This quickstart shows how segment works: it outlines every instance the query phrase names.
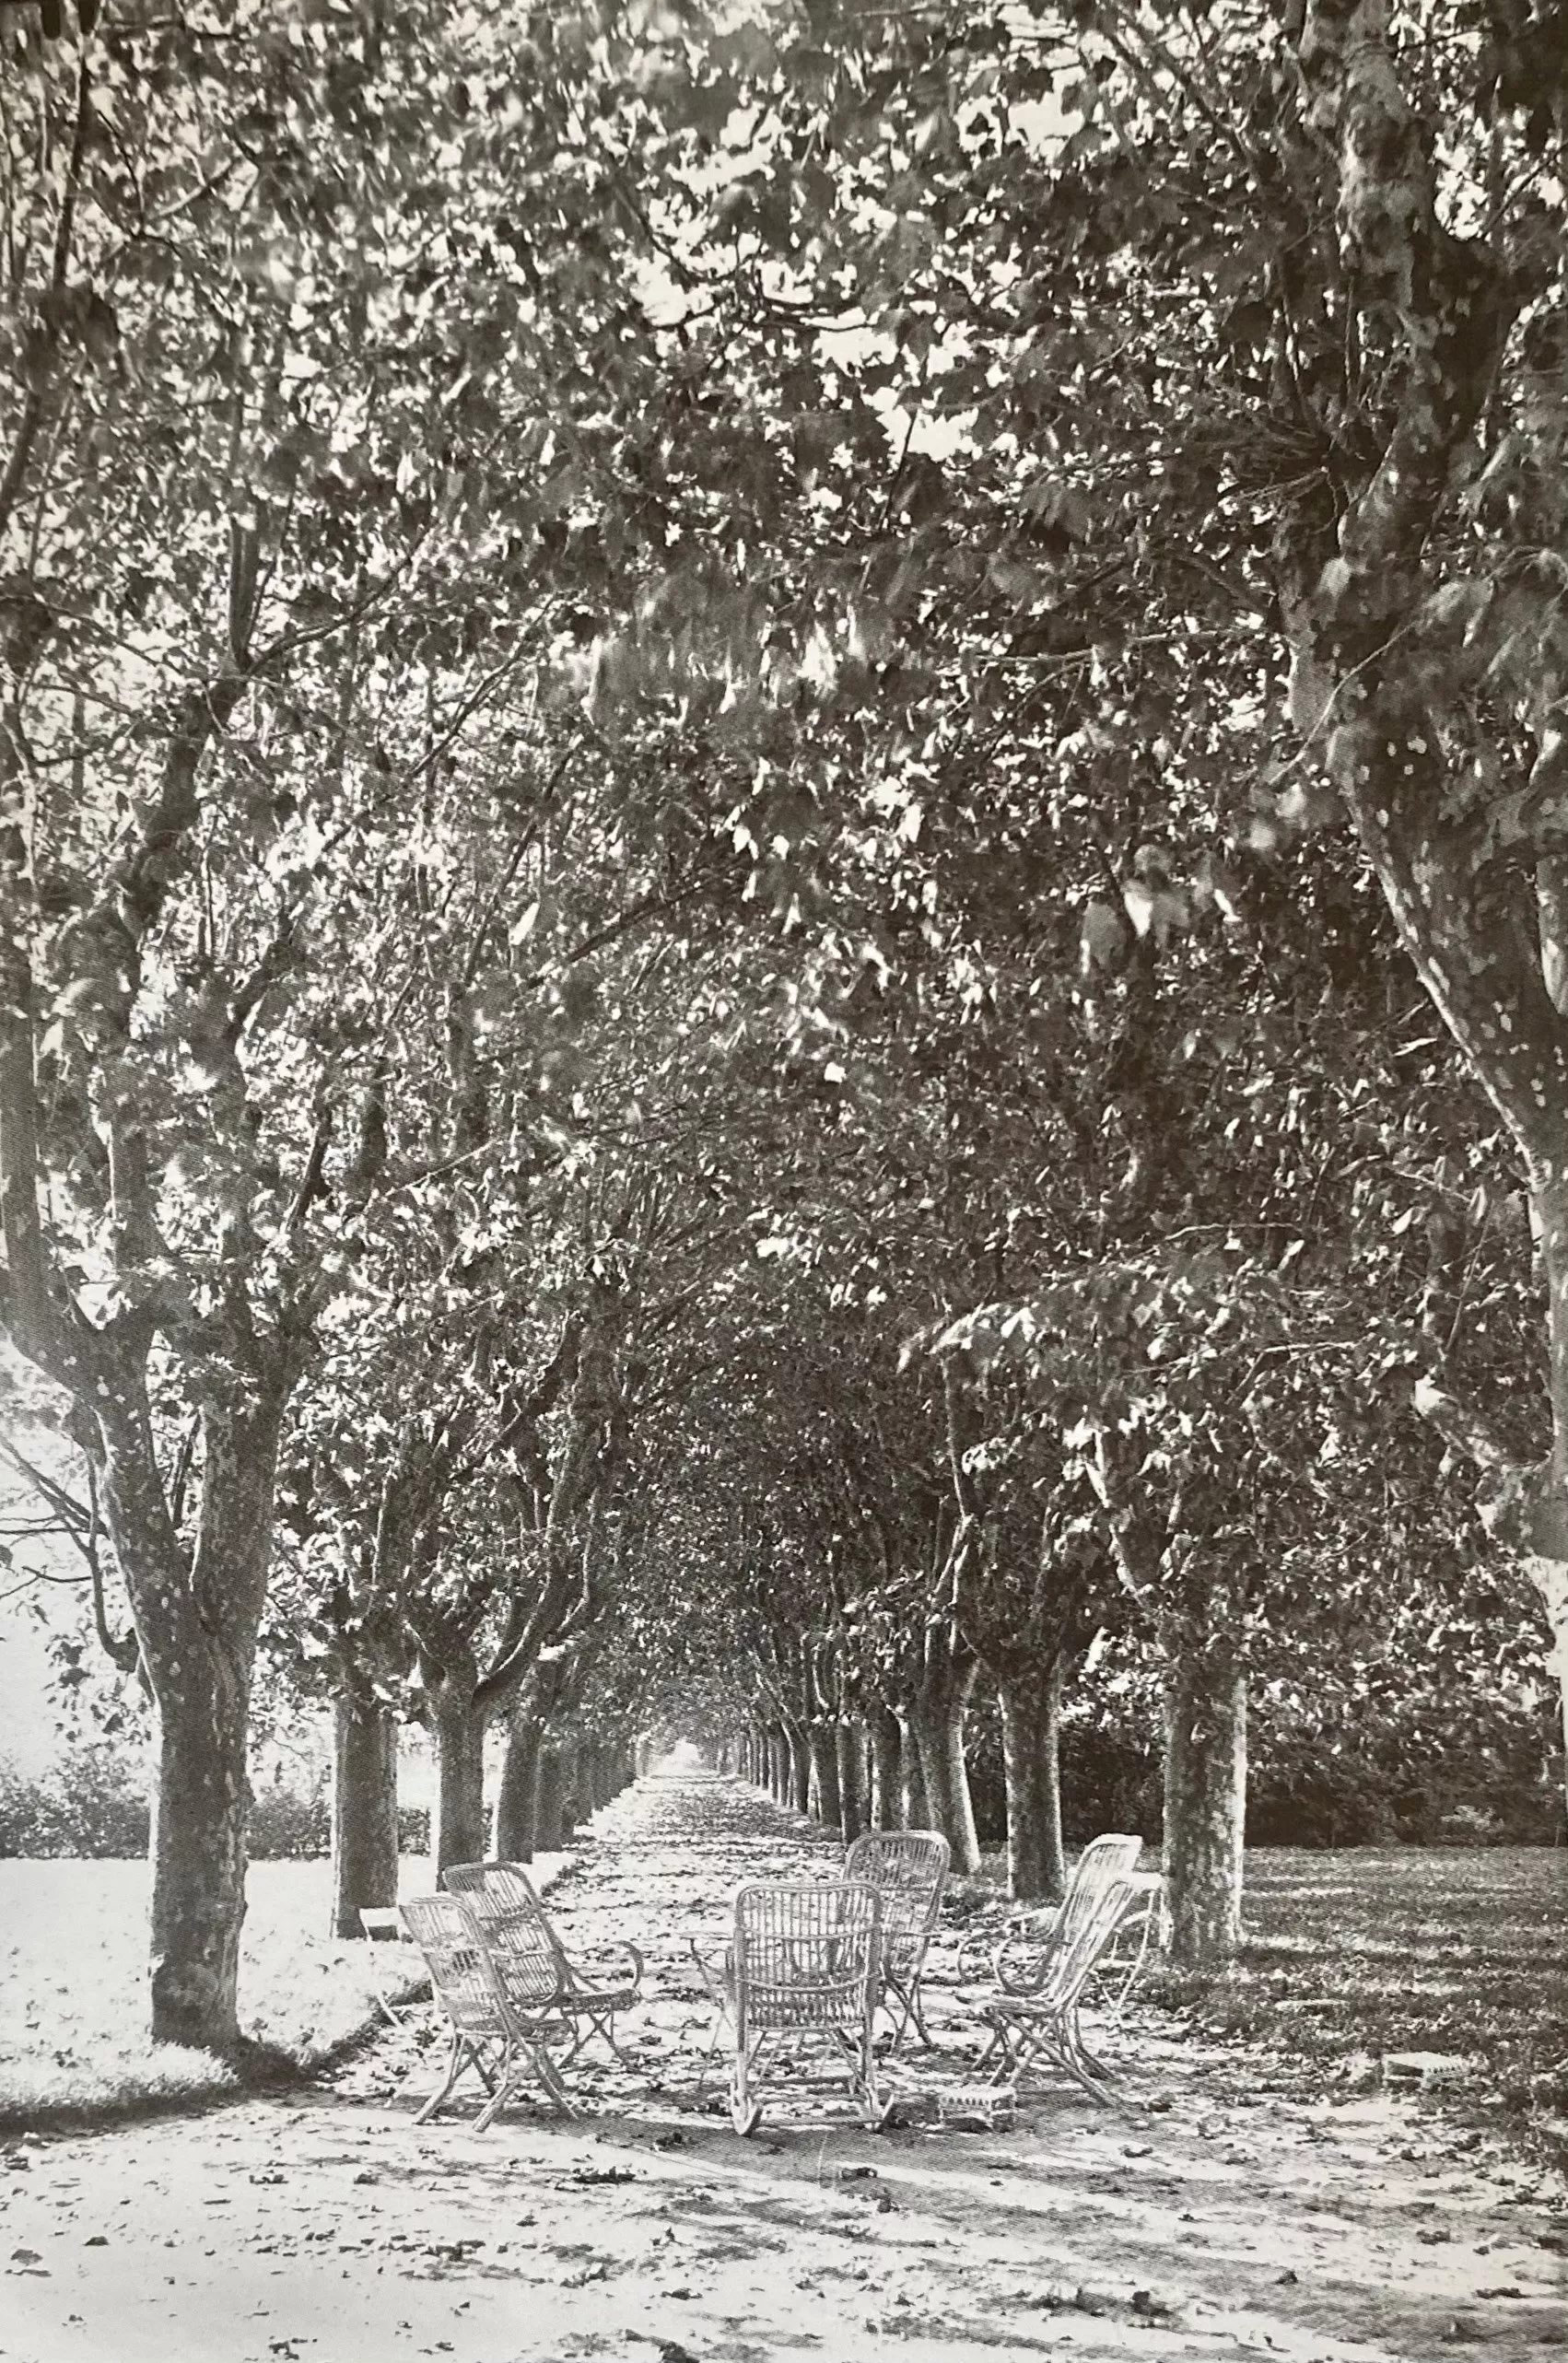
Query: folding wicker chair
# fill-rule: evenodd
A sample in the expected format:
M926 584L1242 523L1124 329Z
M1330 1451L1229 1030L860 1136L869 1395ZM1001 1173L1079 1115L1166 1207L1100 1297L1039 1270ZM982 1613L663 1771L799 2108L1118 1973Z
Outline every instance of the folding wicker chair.
M991 2075L992 2088L1015 2090L1024 2073L1041 2056L1076 2082L1087 2095L1102 2104L1116 2105L1116 2097L1106 2083L1104 2066L1084 2047L1078 2018L1085 1986L1113 1943L1128 1912L1131 1892L1126 1878L1114 1878L1101 1886L1076 1927L1057 1950L1040 1981L1027 1991L1000 1986L977 2002L978 2012L992 2031L981 2065L1000 2050L1000 2063Z
M1031 1913L996 1945L972 1938L959 1949L959 1978L971 1980L988 1972L1005 1990L1027 1994L1044 1984L1058 1956L1093 1908L1099 1892L1109 1880L1131 1871L1142 1849L1141 1837L1107 1832L1089 1842L1075 1865L1061 1904L1044 1913Z
M873 1887L882 1898L882 2004L891 2022L891 2053L896 2054L912 2026L926 2050L934 2049L921 2010L920 1983L930 1942L940 1915L951 1851L948 1840L938 1832L868 1831L853 1841L845 1852L844 1878Z
M415 2122L422 2124L437 2115L466 2067L474 2067L489 2094L476 2122L477 2130L486 2130L528 2071L555 2102L570 2112L570 2102L530 2022L515 2008L500 1981L484 1935L469 1905L458 1895L439 1895L411 1900L399 1908L404 1924L429 1969L434 1994L450 2021L451 2040L443 2080L417 2111ZM544 2006L555 1987L554 1965L543 1961L532 1999L535 2011Z
M731 2119L741 2136L751 2135L761 2119L763 2100L753 2086L761 2055L773 2038L791 2053L806 2041L825 2041L839 2056L845 2079L867 2126L881 2125L888 2109L877 2083L872 2032L881 1987L881 1897L868 1885L835 1880L788 1884L754 1883L742 1888L735 1898L732 1942L720 1969L692 1951L718 2009L708 2059L727 2021L734 2041L730 2092Z
M570 2040L556 2065L567 2066L591 2037L600 2036L620 2064L635 2075L642 2073L614 2040L614 2016L637 2001L643 1971L642 1954L629 1943L616 1944L609 1959L577 1960L568 1954L526 1873L518 1864L492 1863L451 1866L442 1875L448 1889L464 1900L483 1930L499 1982L541 2048L553 2035L564 2034Z

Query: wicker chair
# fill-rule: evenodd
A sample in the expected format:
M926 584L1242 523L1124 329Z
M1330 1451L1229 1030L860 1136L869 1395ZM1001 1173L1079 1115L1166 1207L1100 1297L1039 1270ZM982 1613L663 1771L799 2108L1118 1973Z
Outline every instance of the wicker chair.
M891 2052L895 2054L912 2027L927 2051L934 2048L924 2020L920 1999L920 1983L930 1942L940 1916L951 1851L948 1840L938 1832L868 1831L854 1840L846 1851L843 1878L875 1888L882 1899L882 2003L892 2023Z
M960 1949L958 1968L961 1979L972 1979L988 1973L1005 1990L1026 1994L1042 1986L1049 1976L1056 1958L1093 1909L1100 1890L1110 1880L1131 1871L1141 1851L1141 1839L1129 1835L1106 1832L1089 1842L1075 1864L1061 1904L1043 1913L1031 1913L997 1944L971 1938Z
M1092 1984L1106 1996L1107 2018L1117 2023L1139 1977L1160 1926L1164 1887L1160 1872L1129 1870L1121 1875L1128 1891L1123 1917L1102 1960L1094 1972Z
M872 2031L880 1992L882 1899L874 1889L857 1882L835 1880L805 1883L754 1883L742 1888L735 1898L732 1941L720 1968L693 1952L718 2010L708 2058L727 2023L734 2043L730 2089L731 2120L743 2138L756 2129L764 2105L754 2085L761 2054L776 2037L778 2049L796 2052L807 2041L826 2043L838 2056L842 2072L867 2126L881 2125L888 2109L877 2083Z
M1000 2051L1001 2064L992 2072L992 2087L1015 2090L1024 2071L1041 2056L1072 2079L1091 2098L1106 2105L1117 2100L1105 2080L1105 2067L1085 2049L1078 2018L1086 1986L1106 1958L1126 1919L1136 1891L1125 1876L1102 1883L1073 1928L1052 1955L1041 1978L1026 1991L1000 1985L975 2005L992 2034L980 2065Z
M451 2034L443 2080L417 2111L416 2123L431 2120L449 2098L464 2068L474 2067L489 2094L477 2120L477 2130L486 2130L527 2071L555 2102L570 2111L570 2103L528 2019L513 2006L502 1983L479 1924L463 1898L449 1894L413 1899L399 1908L404 1925L429 1969L435 1996L447 2016ZM543 1974L535 2007L546 1999Z
M625 2068L641 2073L614 2039L614 2017L638 2000L643 1969L642 1955L629 1942L616 1945L608 1959L579 1960L568 1956L524 1869L514 1863L452 1865L442 1875L448 1889L464 1900L483 1931L497 1975L508 1996L541 2048L554 2035L566 2035L568 2043L557 2065L568 2065L586 2041L598 2035Z

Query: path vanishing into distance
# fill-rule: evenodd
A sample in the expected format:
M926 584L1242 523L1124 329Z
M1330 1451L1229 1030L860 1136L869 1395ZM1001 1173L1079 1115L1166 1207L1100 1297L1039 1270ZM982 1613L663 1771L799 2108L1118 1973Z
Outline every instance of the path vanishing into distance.
M810 1876L837 1861L830 1837L730 1778L685 1772L645 1778L601 1816L549 1905L569 1945L630 1937L647 1954L646 2002L621 2022L629 2046L661 2080L653 2092L590 2054L570 2071L583 2112L575 2123L525 2102L476 2135L471 2099L423 2129L411 2122L439 2056L435 2013L419 2007L320 2088L88 2135L28 2139L3 2150L3 2363L392 2363L434 2355L466 2363L603 2357L636 2363L785 2363L785 2358L966 2363L1000 2357L1295 2358L1295 2363L1425 2363L1472 2345L1508 2363L1547 2363L1568 2350L1568 2196L1561 2182L1428 2104L1375 2091L1325 2100L1306 2068L1253 2049L1216 2046L1165 2013L1135 2010L1113 2045L1132 2104L1114 2114L1054 2084L1028 2092L1014 2124L989 2129L937 2107L973 2077L973 2026L956 1993L957 1912L934 1948L927 1989L938 2054L893 2073L907 2122L869 2135L838 2102L770 2113L749 2143L731 2133L718 2073L705 2101L696 2088L710 2018L686 1946L721 1947L731 1890L745 1877Z

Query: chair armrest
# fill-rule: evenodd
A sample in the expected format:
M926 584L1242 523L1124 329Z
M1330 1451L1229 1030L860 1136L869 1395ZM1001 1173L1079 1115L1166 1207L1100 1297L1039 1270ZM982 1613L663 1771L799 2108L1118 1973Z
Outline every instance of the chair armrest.
M720 2007L726 2003L731 1981L731 1964L729 1952L706 1954L700 1950L695 1938L687 1938L688 1951L710 1998Z
M991 1972L994 1954L997 1948L992 1939L987 1936L977 1933L963 1938L959 1946L955 1964L959 1983L971 1983Z
M643 1955L636 1946L627 1940L618 1940L607 1949L611 1956L624 1956L631 1964L630 1983L634 1988L640 1986L645 1966Z

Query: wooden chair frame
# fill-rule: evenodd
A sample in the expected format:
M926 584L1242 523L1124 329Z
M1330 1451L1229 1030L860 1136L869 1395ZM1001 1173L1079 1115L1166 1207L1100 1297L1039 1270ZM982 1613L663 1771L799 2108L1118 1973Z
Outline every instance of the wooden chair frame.
M895 2056L912 2029L926 2050L934 2049L922 2012L920 1986L927 1953L940 1916L952 1849L946 1836L929 1831L866 1831L850 1842L845 1853L843 1878L873 1887L882 1897L882 2006L891 2023L890 2054Z
M373 1944L389 1941L406 1946L410 1942L397 1907L362 1907L357 1913L363 1938ZM378 2006L392 2026L396 2027L403 2023L404 2009L392 2002L387 1991L387 1979L381 1974L376 1957L371 1955L371 1975Z

